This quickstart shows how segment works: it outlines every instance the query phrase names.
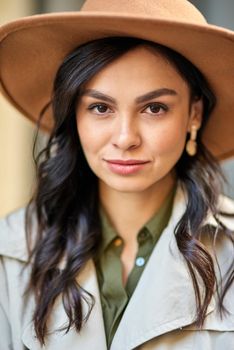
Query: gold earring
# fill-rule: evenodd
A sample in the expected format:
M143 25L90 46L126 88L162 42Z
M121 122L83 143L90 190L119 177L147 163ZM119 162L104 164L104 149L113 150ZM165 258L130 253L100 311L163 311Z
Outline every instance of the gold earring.
M190 138L187 142L186 146L186 150L189 156L194 156L196 154L197 150L197 145L196 141L197 133L197 127L194 125L192 125L191 129Z

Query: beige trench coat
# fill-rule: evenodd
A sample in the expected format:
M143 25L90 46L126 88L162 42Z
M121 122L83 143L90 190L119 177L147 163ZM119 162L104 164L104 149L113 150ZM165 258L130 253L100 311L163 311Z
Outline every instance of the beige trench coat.
M193 288L186 265L178 249L173 232L175 226L185 209L185 196L179 187L175 199L172 215L168 225L157 244L148 262L120 323L111 346L110 350L128 350L132 349L155 350L234 350L234 294L233 289L228 292L225 303L231 313L221 320L217 312L215 295L208 308L204 329L199 332L193 324L195 308L195 301ZM0 253L1 257L0 274L0 350L6 350L10 349L19 350L27 349L34 350L44 349L49 350L107 350L101 305L95 268L92 260L89 261L78 279L80 284L95 297L96 301L94 308L88 321L79 335L72 329L66 334L57 331L58 328L66 324L67 318L62 306L61 299L57 299L49 324L50 333L45 347L41 348L36 338L31 320L34 307L33 296L24 307L22 295L29 273L29 268L20 276L21 270L27 259L25 240L25 235L23 227L24 208L0 221ZM218 257L222 273L223 275L233 256L233 248L227 240L222 238L217 241ZM220 207L226 211L234 212L234 203L223 196L220 200ZM234 219L222 219L230 229L234 230ZM206 222L216 226L215 222L212 217L208 216Z

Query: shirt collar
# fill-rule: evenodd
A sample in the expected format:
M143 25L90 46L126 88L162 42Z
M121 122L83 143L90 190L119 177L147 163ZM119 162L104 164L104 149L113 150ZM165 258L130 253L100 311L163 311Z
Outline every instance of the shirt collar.
M13 212L4 218L0 219L0 255L6 256L17 259L24 262L28 262L28 252L26 242L24 225L25 213L25 208L21 208L20 210ZM230 198L220 195L218 203L218 208L221 212L225 212L233 214L234 210L234 202ZM234 231L234 222L233 217L229 217L224 215L218 215L220 220L229 230ZM218 226L217 222L211 213L209 213L204 221L203 225L210 225L217 228ZM181 192L183 187L179 180L177 190ZM178 205L174 198L173 207L178 206ZM103 238L105 243L107 238L109 243L109 237L104 236ZM185 202L187 202L186 198L187 194L183 190L184 194ZM36 217L34 223L36 229ZM113 236L110 235L111 240ZM182 208L184 211L185 207ZM36 231L32 232L35 234Z
M176 190L176 185L170 192L167 196L159 210L153 215L139 231L146 230L149 232L154 242L156 241L164 228L167 224L171 215L173 204L173 202ZM109 219L107 214L101 205L99 209L102 226L102 242L100 248L100 252L102 252L107 249L107 248L116 237L118 237L118 234L112 225Z
M100 205L99 211L101 220L102 230L102 242L100 248L101 252L103 252L109 245L118 235L114 228L113 227L103 207L101 206Z
M174 197L176 191L176 187L173 187L173 188L167 196L159 210L153 215L143 227L142 229L146 228L152 237L154 242L155 241L156 241L167 224L170 218L172 210Z

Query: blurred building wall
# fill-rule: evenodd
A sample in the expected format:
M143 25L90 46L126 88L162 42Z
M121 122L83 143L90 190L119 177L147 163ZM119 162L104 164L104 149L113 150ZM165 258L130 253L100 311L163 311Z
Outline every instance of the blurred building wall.
M194 5L200 9L207 19L209 23L210 23L234 30L234 0L190 0ZM222 167L228 181L228 184L224 186L225 192L228 195L234 198L234 158L222 162ZM233 137L234 140L234 134Z
M1 162L0 169L0 217L26 204L33 193L35 174L32 153L32 148L34 139L35 129L34 125L10 105L0 93L0 158ZM74 0L0 0L0 25L12 20L37 13L71 10L78 10L84 1ZM38 146L45 144L46 136L41 133L39 139Z
M31 154L31 149L33 134L33 129L31 123L29 122L18 112L0 95L0 158L1 162L0 171L0 216L2 216L27 202L32 190L34 173L33 170ZM0 24L24 16L34 13L33 2L29 0L0 0Z
M84 3L84 0L67 0L69 1L61 0L38 0L38 9L42 12L67 11L78 11L83 3Z
M234 1L232 0L190 0L195 6L199 8L206 17L209 23L215 24L216 25L226 27L224 28L234 29Z
M1 162L0 171L0 217L13 210L21 206L26 204L31 195L34 185L34 170L32 158L32 147L34 135L34 128L31 123L5 101L5 100L0 94L0 158ZM57 11L77 11L85 0L0 0L0 25L10 20L35 13L39 13ZM234 29L234 0L191 0L205 15L209 22ZM234 160L230 160L223 163L224 170L231 185L226 188L226 192L234 197ZM41 134L40 139L43 145L45 136Z
M0 24L2 24L11 20L15 19L32 14L34 11L34 1L28 0L1 0L0 3Z

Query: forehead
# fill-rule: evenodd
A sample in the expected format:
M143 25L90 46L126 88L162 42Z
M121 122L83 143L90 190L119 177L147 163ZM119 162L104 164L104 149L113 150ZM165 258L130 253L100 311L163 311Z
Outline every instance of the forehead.
M178 72L172 63L164 56L159 52L150 47L144 46L140 46L129 51L106 66L91 79L86 85L87 88L101 89L103 92L110 93L110 91L118 93L120 88L129 93L130 91L134 94L146 91L144 90L159 88L169 88L177 90L179 93L186 94L188 93L188 88L187 84Z

